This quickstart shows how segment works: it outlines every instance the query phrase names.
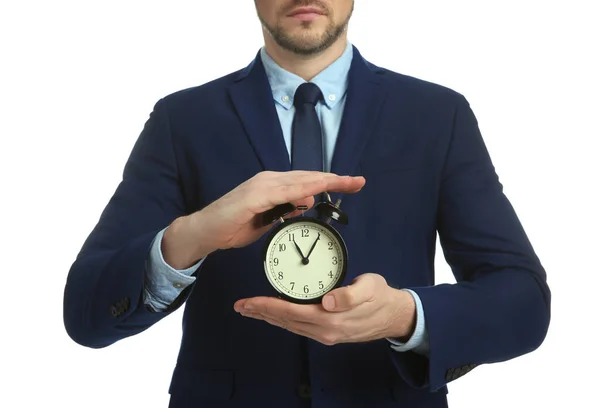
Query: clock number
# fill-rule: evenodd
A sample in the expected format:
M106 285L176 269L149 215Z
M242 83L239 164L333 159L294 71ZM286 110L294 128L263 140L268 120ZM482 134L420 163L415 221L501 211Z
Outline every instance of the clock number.
M333 265L337 265L338 264L338 260L337 257L333 256L335 257L332 257L332 263Z
M308 285L305 285L303 289L304 293L309 293L309 289Z
M278 273L278 279L281 280L285 277L283 277L283 272L281 271L279 272Z
M278 266L279 262L279 259L278 258L274 258L273 260L274 266Z
M309 229L302 229L301 233L301 237L309 237Z
M290 282L291 288L291 290L294 290L295 282Z
M323 282L321 281L319 281L319 288L321 291L324 287Z
M328 250L333 250L333 242L328 242Z
M295 234L291 233L289 235L289 242L294 242L294 235Z
M280 243L279 246L279 252L282 252L286 250L286 245L284 243Z
M333 280L333 273L331 270L328 275L330 279L331 277Z

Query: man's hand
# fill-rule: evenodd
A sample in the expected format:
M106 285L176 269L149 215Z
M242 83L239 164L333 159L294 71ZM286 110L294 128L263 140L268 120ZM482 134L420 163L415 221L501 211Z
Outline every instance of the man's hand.
M271 228L271 226L259 226L257 220L262 213L280 204L291 203L297 206L306 204L310 209L314 204L314 196L323 192L355 193L361 190L366 180L362 177L339 176L335 174L307 171L273 172L267 171L258 174L240 185L203 209L191 215L176 219L165 232L162 243L163 257L168 264L177 269L186 268L215 250L243 247L257 240ZM299 215L300 211L295 211L286 217L293 217Z
M305 305L291 303L277 298L261 297L240 300L234 304L235 310L244 316L262 320L300 335L313 339L326 345L354 342L364 342L384 338L398 338L406 342L414 330L416 317L416 309L414 301L410 293L389 287L385 279L380 275L368 273L357 277L350 285L333 290L324 297L321 304Z

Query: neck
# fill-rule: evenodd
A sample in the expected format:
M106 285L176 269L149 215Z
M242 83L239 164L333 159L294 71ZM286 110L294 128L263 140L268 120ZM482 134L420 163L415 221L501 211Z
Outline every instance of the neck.
M296 54L282 48L274 42L270 36L265 36L265 49L268 55L280 66L284 69L297 75L307 81L309 81L330 65L342 55L346 48L347 40L345 36L340 37L337 41L328 48L320 53L308 56Z

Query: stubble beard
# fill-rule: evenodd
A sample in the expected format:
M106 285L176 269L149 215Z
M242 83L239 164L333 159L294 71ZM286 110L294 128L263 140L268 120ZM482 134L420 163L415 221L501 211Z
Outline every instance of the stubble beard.
M320 54L334 44L342 35L347 29L352 14L352 10L343 23L336 25L331 19L323 33L319 34L310 32L310 28L313 22L302 22L303 32L297 35L291 35L279 24L274 27L270 26L259 16L260 22L276 43L282 48L297 55L308 56Z

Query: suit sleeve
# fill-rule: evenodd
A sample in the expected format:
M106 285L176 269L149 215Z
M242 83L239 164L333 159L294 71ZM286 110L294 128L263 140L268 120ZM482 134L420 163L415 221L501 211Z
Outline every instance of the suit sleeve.
M479 365L505 361L530 352L539 347L545 338L549 326L551 293L546 281L546 273L534 251L511 204L505 195L480 133L476 119L467 101L462 96L455 113L452 136L447 152L440 185L438 209L438 230L444 255L458 283L410 288L420 296L425 315L430 349L428 358L412 353L394 353L393 357L402 376L413 386L435 391L469 372Z
M163 311L155 312L144 304L143 296L147 262L153 239L177 217L185 215L185 208L169 126L165 100L161 100L155 106L132 150L124 169L122 179L101 215L97 224L85 242L69 271L64 292L63 314L66 331L75 342L88 347L100 348L143 331L178 308L189 294L193 284L186 288L174 302Z

